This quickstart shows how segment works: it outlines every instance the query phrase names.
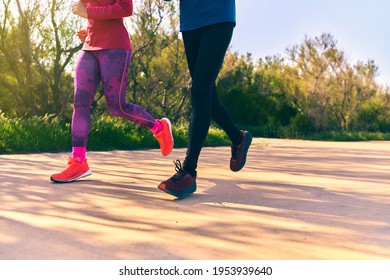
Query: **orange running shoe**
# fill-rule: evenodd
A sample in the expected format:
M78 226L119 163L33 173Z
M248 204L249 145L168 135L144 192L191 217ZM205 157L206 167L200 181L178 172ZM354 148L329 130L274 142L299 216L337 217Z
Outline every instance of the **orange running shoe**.
M88 164L86 159L83 163L78 162L75 158L69 156L68 161L68 165L66 169L60 173L56 174L53 174L50 179L54 182L66 183L71 182L90 175L92 174L92 172L89 168Z
M174 144L174 139L172 133L171 124L168 118L163 118L160 120L156 120L161 123L163 128L162 129L159 133L155 134L154 133L154 137L158 140L160 147L161 153L164 157L170 154L173 148Z

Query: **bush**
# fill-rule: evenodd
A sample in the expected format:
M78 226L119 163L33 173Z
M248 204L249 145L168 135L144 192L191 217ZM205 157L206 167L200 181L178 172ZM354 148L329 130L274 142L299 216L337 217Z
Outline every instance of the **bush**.
M21 153L58 152L71 151L71 139L70 122L61 119L53 115L46 115L42 117L20 118L7 118L4 114L0 114L0 154ZM88 150L102 151L105 150L131 150L140 149L159 148L158 143L151 133L145 128L123 119L115 118L109 115L102 115L104 116L94 118L92 128L89 137ZM291 125L278 127L272 126L241 126L239 127L250 131L254 137L286 138L314 140L345 141L390 140L390 133L370 132L315 132L296 130L296 124L292 123ZM225 146L230 145L230 141L225 133L220 129L213 126L209 130L204 146ZM180 124L178 125L173 125L173 132L175 140L175 148L183 148L187 146L187 142L188 124Z
M33 117L25 119L21 118L7 118L4 114L0 114L0 153L21 153L44 152L49 151L53 152L65 150L70 144L70 125L61 121L59 118L52 115L46 115L43 117Z
M4 114L0 114L0 154L23 153L56 152L71 151L71 138L70 123L59 118L53 115L46 115L42 117L22 118L7 118ZM160 148L157 141L149 130L126 120L113 117L109 115L103 115L92 120L92 127L88 142L88 150L100 151L107 150L132 150L139 149ZM222 130L212 127L210 130L205 142L205 146L213 146L230 145L230 141ZM188 125L173 125L173 132L175 140L175 148L182 148L187 146L187 129Z

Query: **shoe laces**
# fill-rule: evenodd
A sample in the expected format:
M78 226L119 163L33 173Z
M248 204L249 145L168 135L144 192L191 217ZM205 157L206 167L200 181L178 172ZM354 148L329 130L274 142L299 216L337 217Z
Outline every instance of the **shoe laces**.
M78 161L76 159L72 157L68 157L68 165L72 165Z
M68 157L68 165L70 166L76 164L81 164L82 162L78 160L79 158Z
M176 174L169 179L176 184L178 184L187 174L187 173L184 169L180 161L181 160L175 160L177 161L173 161L175 165L175 168Z

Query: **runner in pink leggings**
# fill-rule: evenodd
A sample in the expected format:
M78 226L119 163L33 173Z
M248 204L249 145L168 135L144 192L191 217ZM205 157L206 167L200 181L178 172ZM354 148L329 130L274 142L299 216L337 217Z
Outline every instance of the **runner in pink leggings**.
M84 43L83 48L79 55L75 71L74 83L75 87L74 100L74 108L72 122L72 155L68 160L68 165L65 170L60 173L51 176L51 180L55 182L71 182L92 174L86 159L86 149L91 126L90 108L96 94L99 84L102 83L107 105L112 115L126 119L149 129L159 142L162 155L167 156L173 149L173 139L170 121L166 118L156 119L152 116L141 106L127 103L125 99L128 71L132 56L132 50L129 36L123 22L123 18L132 15L133 9L132 0L83 0L72 3L72 12L77 15L88 19L88 26L86 30L79 31L77 35Z

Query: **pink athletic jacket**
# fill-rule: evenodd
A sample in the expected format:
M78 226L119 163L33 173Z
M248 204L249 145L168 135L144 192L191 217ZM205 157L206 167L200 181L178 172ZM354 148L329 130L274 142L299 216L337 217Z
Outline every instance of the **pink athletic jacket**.
M132 0L81 0L81 1L87 9L88 19L88 25L87 30L88 34L82 50L122 49L132 49L129 36L124 24L123 19L125 17L131 16L133 12L133 5Z

